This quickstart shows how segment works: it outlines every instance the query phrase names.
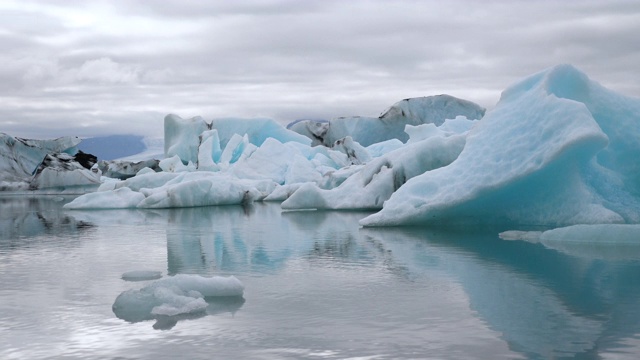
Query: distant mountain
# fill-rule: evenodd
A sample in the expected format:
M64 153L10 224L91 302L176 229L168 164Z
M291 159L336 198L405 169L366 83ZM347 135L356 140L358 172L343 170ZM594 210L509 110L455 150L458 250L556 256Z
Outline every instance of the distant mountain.
M79 150L96 156L100 160L110 160L117 159L141 153L147 149L143 136L133 135L112 135L108 136L96 137L83 139L81 143L77 146Z

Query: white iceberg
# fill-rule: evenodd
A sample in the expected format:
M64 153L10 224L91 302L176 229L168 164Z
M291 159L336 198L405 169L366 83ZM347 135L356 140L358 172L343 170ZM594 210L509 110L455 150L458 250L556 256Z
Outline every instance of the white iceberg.
M282 208L287 210L302 209L380 209L386 200L409 179L423 173L449 164L455 160L464 147L465 141L465 135L457 135L448 137L436 136L398 149L369 162L356 173L351 175L337 187L327 190L310 183L303 185L281 204Z
M213 277L205 277L197 275L179 274L174 276L158 280L140 289L131 289L120 294L116 299L112 307L113 312L120 318L127 321L134 322L152 319L162 316L174 316L204 312L208 306L205 297L242 297L244 290L243 284L234 276L226 277L217 276Z

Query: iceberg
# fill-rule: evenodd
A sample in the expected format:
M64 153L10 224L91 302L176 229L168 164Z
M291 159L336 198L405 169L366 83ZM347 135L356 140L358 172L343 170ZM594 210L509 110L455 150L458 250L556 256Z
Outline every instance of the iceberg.
M26 190L29 186L32 176L48 154L55 154L64 153L72 156L78 152L77 146L81 140L77 137L65 137L49 140L37 140L14 137L4 133L0 133L0 189L5 190Z
M366 147L386 140L397 139L405 143L409 137L404 131L406 125L432 124L439 126L446 120L462 116L472 120L482 118L487 110L472 102L456 98L452 96L444 94L433 96L405 99L393 105L376 118L372 117L339 117L328 122L324 120L309 120L299 121L289 124L288 128L306 136L313 140L315 144L323 144L330 147L337 141L348 136L361 145Z
M570 65L559 65L528 77L504 91L496 107L485 115L469 132L464 149L450 165L426 172L411 179L391 196L380 211L361 220L363 226L482 224L495 223L554 226L601 223L638 223L640 219L640 203L637 196L640 192L640 173L637 162L631 159L640 153L640 100L622 96L604 88Z
M197 275L179 274L174 276L158 280L140 289L133 289L122 292L116 299L112 307L113 312L117 317L126 321L133 322L155 319L168 316L172 317L191 314L204 313L208 305L204 298L219 297L243 297L244 285L235 276L225 277L218 276L212 277L205 277Z
M636 224L582 224L559 228L546 231L541 234L539 240L545 247L552 249L574 256L591 259L624 260L635 260L640 259L640 225Z
M65 153L47 154L35 171L35 174L30 181L30 190L53 188L63 189L67 187L92 186L98 186L101 182L101 173L98 168L92 168L95 163L95 157L79 151L75 156ZM75 159L79 159L85 164L83 165Z
M220 148L226 148L228 143L233 139L234 135L247 136L247 142L259 147L268 138L273 138L281 142L293 141L308 145L312 142L306 137L286 129L272 119L240 119L234 118L216 119L209 122L198 116L186 120L174 114L169 114L164 118L165 145L165 157L171 157L177 154L184 163L191 162L195 164L198 163L198 154L201 143L207 140L212 135L204 133L209 130L217 130L217 135L207 149L212 145L214 150ZM204 138L200 134L205 134Z
M43 160L26 167L27 161L3 161L0 165L15 174L20 169L30 182L41 188L88 181L94 184L102 168L101 184L96 192L83 195L64 206L69 209L154 208L246 204L255 201L282 201L283 210L322 209L374 209L379 211L360 220L361 226L398 226L403 225L444 226L464 224L500 225L505 228L558 227L580 224L640 224L640 164L635 160L640 152L640 100L626 97L604 88L571 65L559 65L529 76L506 89L494 109L487 112L476 104L446 95L408 99L398 102L377 118L340 118L331 120L299 120L284 127L269 119L218 119L207 121L200 117L185 119L171 113L165 117L164 158L156 161L100 163L90 169L68 171L62 176L45 174L31 180L33 171ZM62 153L75 154L77 141L71 138L37 145ZM8 153L20 147L28 159L37 157L27 141L4 138Z
M184 120L170 114L165 120L167 155L174 154L157 162L149 161L132 164L127 162L110 163L108 170L127 179L123 181L104 181L95 193L86 194L65 205L66 209L159 208L244 204L265 199L276 187L300 184L309 182L328 183L338 181L331 174L353 161L347 154L323 147L311 147L307 138L287 130L271 121L260 119L242 121L245 127L254 124L254 128L243 134L236 133L228 129L212 129L208 127L225 122L206 123L200 117ZM365 159L369 156L365 149L356 144L349 144L349 150L358 147L360 158ZM264 133L258 136L255 129L263 129ZM226 134L221 141L220 132ZM127 176L137 170L134 177ZM243 129L239 124L233 129Z
M313 209L381 209L384 202L409 179L428 171L447 165L454 161L465 145L465 135L458 135L449 137L437 136L400 148L367 163L356 173L348 177L337 187L330 189L322 189L312 183L304 184L282 203L281 207L286 210Z

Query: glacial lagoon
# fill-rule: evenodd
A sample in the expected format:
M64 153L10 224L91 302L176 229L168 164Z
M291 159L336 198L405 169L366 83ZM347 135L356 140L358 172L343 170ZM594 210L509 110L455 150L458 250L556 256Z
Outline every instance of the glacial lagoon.
M124 210L82 211L61 209L72 197L1 196L0 207L0 358L5 359L226 359L398 359L536 359L561 358L637 359L640 349L640 246L598 247L577 244L553 249L540 244L499 239L498 231L508 229L360 228L357 222L368 213L356 212L281 211L279 204L256 203L249 206L226 206L157 210ZM114 302L120 294L178 274L196 274L204 276L234 276L244 284L243 297L206 298L206 311L195 314L140 320L113 311Z

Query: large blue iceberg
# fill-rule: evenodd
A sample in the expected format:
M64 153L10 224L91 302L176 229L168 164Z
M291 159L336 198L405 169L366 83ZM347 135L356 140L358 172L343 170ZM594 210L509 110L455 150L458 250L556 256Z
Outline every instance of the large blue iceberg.
M426 172L411 179L390 197L381 211L360 221L363 226L432 225L467 223L507 223L530 226L555 226L585 223L638 223L640 219L640 164L636 161L640 151L640 101L617 94L603 87L572 66L560 65L530 76L504 91L498 104L468 134L465 147L456 160L447 166Z

